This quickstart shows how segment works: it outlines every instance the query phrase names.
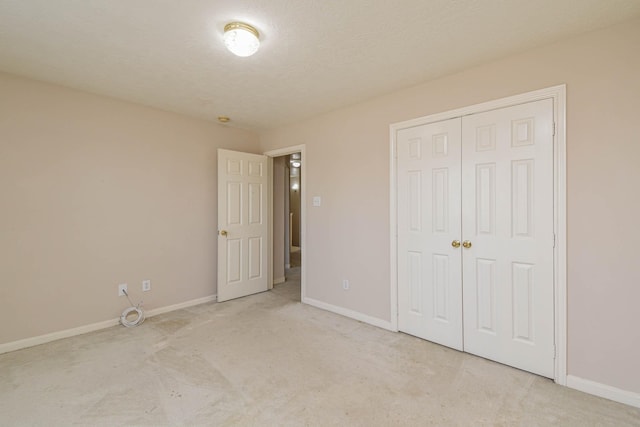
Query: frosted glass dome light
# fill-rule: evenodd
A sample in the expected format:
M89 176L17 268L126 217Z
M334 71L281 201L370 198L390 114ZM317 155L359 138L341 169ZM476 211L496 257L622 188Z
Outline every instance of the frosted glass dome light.
M227 49L236 55L242 57L247 57L253 55L259 48L260 44L258 31L253 27L247 24L239 22L233 22L224 26L224 42Z

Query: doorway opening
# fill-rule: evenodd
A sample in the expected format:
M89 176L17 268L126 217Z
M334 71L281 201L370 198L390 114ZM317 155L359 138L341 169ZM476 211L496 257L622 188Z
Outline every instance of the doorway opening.
M271 207L271 263L273 290L278 293L285 294L293 300L305 302L305 261L306 255L305 234L305 183L304 145L265 152L271 159L272 179L270 203Z
M285 199L288 194L288 200L284 202L288 209L288 220L286 224L285 236L288 236L288 244L285 245L285 269L293 269L301 267L301 251L300 228L301 201L300 196L301 174L302 164L300 158L300 153L294 153L285 157L285 164L288 171L289 180L285 185Z

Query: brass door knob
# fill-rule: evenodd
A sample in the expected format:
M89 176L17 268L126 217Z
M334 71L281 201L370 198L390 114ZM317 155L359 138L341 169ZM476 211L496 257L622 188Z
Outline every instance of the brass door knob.
M462 243L462 246L467 249L470 248L471 248L472 244L470 241L466 240Z
M227 236L228 232L226 230L222 230L218 233L222 236Z
M461 244L459 240L453 240L451 244L453 248L459 248Z

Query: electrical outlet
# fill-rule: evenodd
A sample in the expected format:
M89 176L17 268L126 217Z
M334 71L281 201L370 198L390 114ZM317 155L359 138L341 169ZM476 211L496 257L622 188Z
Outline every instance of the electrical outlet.
M349 281L348 279L343 279L342 284L342 286L344 290L348 290L350 286Z
M142 291L146 292L151 290L151 280L143 280L142 283Z
M126 295L125 292L128 292L128 287L126 283L124 284L120 284L118 287L118 296L124 296Z

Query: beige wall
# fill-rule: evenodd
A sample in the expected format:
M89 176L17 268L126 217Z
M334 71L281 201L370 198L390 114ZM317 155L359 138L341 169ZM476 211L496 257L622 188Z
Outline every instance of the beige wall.
M129 305L125 298L117 296L117 283L127 282L134 302L144 298L145 308L152 309L216 294L217 147L256 152L258 142L255 134L148 108L0 73L0 326L0 344L115 318ZM142 279L152 279L152 291L141 295Z
M635 392L640 392L640 308L639 229L640 205L640 118L640 20L628 23L494 62L290 126L263 133L261 137L262 149L267 150L304 143L306 147L307 189L307 296L386 321L390 319L389 164L389 124L401 121L538 89L566 83L568 99L568 374ZM322 207L311 207L311 197L322 196ZM342 278L350 279L351 289L345 292L341 287Z

